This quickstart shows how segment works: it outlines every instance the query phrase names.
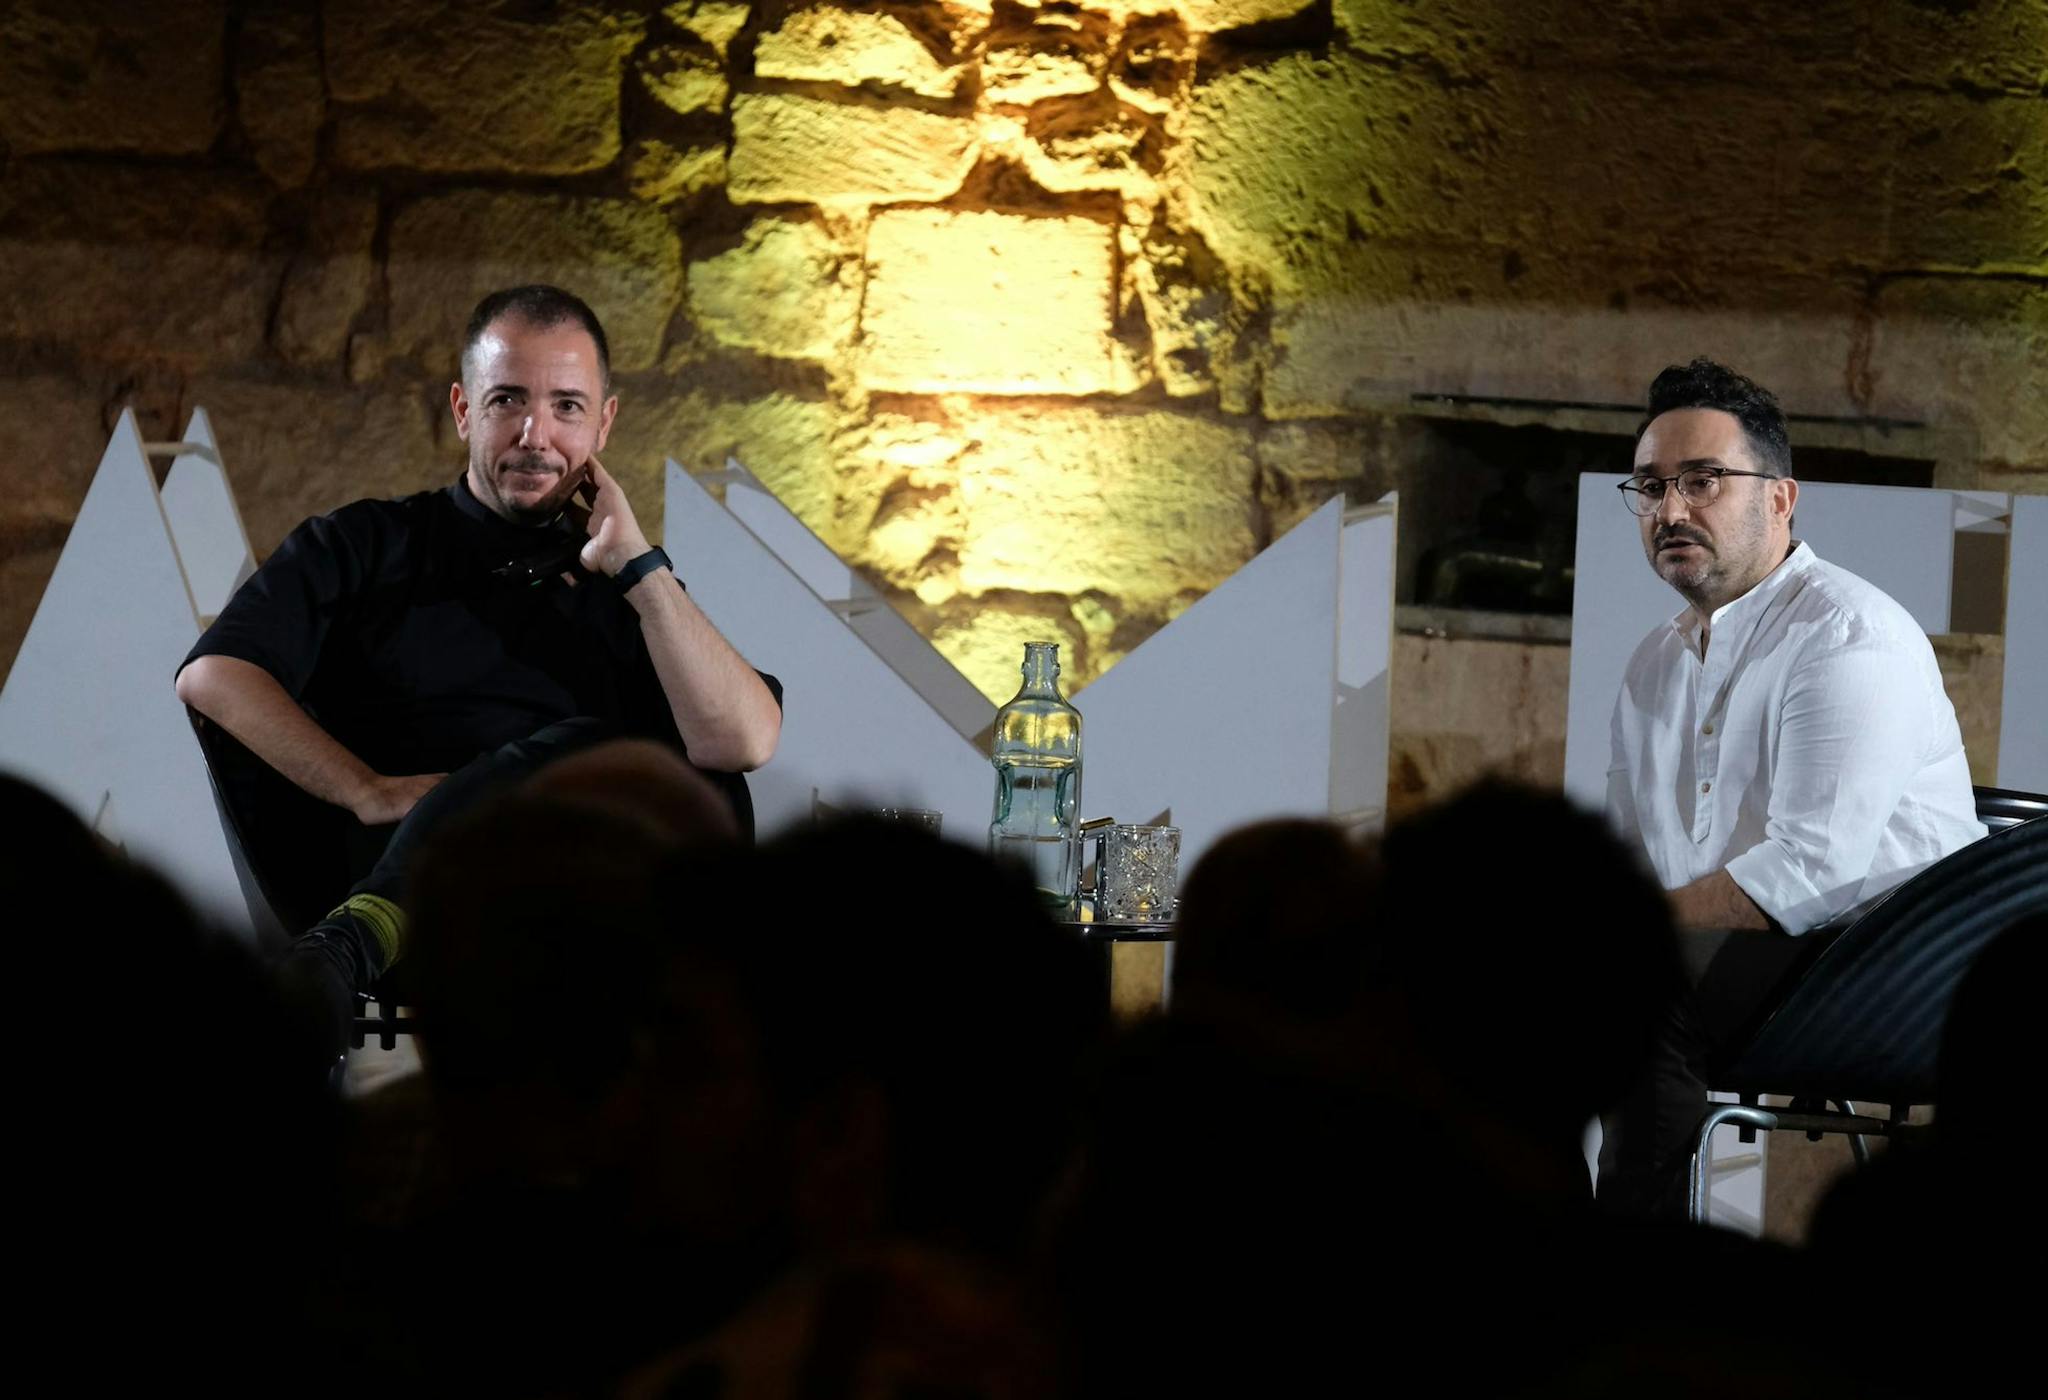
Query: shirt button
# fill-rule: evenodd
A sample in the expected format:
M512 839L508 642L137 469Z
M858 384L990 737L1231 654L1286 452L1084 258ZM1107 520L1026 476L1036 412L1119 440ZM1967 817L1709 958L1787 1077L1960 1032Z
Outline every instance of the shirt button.
M1710 792L1712 785L1710 781L1701 783L1701 790L1702 794Z
M1712 735L1714 732L1714 725L1710 722L1703 725L1702 732L1706 735Z

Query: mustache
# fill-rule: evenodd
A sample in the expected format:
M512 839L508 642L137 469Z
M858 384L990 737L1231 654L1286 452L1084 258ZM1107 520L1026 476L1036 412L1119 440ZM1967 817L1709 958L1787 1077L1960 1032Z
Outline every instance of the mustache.
M537 454L527 454L501 463L499 470L507 471L553 472L559 474L560 470Z
M1712 546L1704 533L1691 527L1680 525L1659 526L1653 537L1653 548L1661 549L1671 540L1680 540L1711 550Z

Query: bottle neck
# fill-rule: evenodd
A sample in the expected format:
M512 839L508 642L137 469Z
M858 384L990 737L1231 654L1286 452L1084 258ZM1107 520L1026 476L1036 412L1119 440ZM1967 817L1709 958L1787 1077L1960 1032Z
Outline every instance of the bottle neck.
M1020 697L1062 698L1058 686L1060 671L1057 653L1057 644L1029 643L1026 647L1026 654L1022 667L1023 682L1019 693Z

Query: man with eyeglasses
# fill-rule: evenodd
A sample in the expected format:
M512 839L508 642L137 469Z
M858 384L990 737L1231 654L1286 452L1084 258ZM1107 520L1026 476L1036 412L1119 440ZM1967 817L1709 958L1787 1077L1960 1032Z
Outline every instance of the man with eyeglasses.
M1603 1202L1626 1213L1682 1214L1688 1141L1705 1108L1704 1058L1737 1036L1818 947L1798 936L1850 910L1982 835L1957 722L1928 639L1904 608L1868 582L1822 560L1791 534L1797 497L1784 416L1774 396L1742 375L1703 357L1657 376L1622 497L1636 515L1650 566L1688 606L1643 641L1630 660L1613 716L1608 813L1669 893L1688 980L1645 1079L1609 1127L1600 1165Z

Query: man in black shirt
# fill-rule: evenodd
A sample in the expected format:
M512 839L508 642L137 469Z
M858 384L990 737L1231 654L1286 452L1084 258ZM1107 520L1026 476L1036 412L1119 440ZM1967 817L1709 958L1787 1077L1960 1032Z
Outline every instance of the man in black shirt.
M780 733L780 684L747 665L694 604L662 551L650 546L623 491L598 460L616 413L603 328L584 302L554 287L526 286L486 296L471 317L450 402L468 466L453 486L395 501L361 501L302 524L242 588L187 658L176 680L179 698L303 792L352 815L362 829L397 828L383 856L342 904L295 945L293 962L319 971L337 1008L397 958L403 938L402 855L453 809L565 749L608 736L643 736L671 744L726 792L742 830L752 825L743 773L770 758Z

